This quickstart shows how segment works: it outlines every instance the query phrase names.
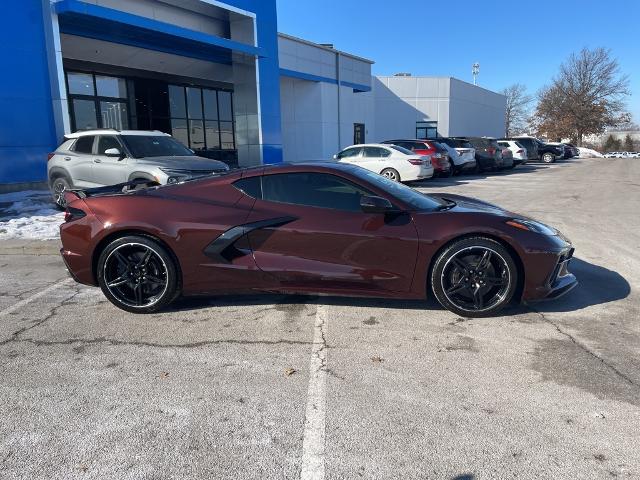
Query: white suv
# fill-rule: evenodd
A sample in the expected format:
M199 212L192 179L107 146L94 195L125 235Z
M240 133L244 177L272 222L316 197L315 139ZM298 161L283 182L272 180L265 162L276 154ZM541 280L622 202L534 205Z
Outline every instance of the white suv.
M226 171L230 168L224 162L200 157L169 135L158 131L119 130L103 129L76 132L65 136L64 142L49 157L47 168L49 186L56 204L61 207L65 206L64 191L73 188L91 188L139 180L153 181L160 184L177 183L190 178Z

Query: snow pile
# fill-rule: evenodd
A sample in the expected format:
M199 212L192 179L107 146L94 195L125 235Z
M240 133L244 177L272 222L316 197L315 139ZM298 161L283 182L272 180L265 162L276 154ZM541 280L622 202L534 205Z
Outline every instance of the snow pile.
M598 157L602 157L604 156L600 153L592 149L582 147L578 147L579 153L578 159L579 158L589 158Z
M32 190L4 194L0 194L0 240L7 239L35 239L42 240L57 239L59 235L59 226L64 220L64 213L57 209L52 201L50 193L44 190Z

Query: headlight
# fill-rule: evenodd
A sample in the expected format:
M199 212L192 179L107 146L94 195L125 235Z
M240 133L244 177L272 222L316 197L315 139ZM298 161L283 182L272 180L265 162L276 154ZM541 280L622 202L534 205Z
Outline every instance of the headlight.
M533 220L518 218L514 218L507 221L506 224L519 229L527 231L530 231L544 235L548 235L552 236L557 234L556 230L540 222Z

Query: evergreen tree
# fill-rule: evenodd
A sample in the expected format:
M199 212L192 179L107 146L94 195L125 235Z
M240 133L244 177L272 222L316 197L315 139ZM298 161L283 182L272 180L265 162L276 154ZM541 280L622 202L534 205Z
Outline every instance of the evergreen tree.
M625 137L624 142L624 150L628 152L634 151L634 144L632 139L630 135L628 133Z
M614 137L610 134L605 142L603 146L603 150L606 152L616 151L616 141Z

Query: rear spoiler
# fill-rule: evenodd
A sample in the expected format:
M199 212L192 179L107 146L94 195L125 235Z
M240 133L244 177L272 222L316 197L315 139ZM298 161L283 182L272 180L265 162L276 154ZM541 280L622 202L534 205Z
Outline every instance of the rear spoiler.
M160 185L160 183L154 180L133 180L135 181L125 182L117 184L87 189L70 189L66 191L66 194L72 194L77 198L82 198L123 194L142 188L146 188ZM68 203L71 199L67 199Z

